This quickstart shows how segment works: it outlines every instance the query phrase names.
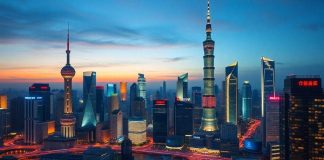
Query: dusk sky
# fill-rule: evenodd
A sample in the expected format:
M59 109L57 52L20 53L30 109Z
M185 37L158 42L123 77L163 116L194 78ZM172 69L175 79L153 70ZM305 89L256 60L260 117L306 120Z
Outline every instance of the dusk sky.
M207 0L110 0L100 1L58 0L41 0L37 1L29 0L14 1L10 0L1 0L0 5L0 79L1 87L5 87L10 83L32 83L36 82L63 83L63 79L60 74L60 69L66 64L66 38L68 22L70 26L71 52L71 63L77 71L74 82L81 83L83 71L97 71L97 82L118 82L123 81L134 82L137 78L137 73L144 73L149 84L160 83L168 79L170 86L175 86L174 82L178 75L189 72L189 85L202 85L203 51L202 43L205 39L205 29ZM212 38L215 42L215 70L216 83L220 85L224 77L225 66L237 61L239 66L239 87L245 79L251 81L253 88L260 89L260 56L265 56L276 61L276 73L278 90L282 89L284 77L289 74L308 75L316 74L324 78L324 1L316 0L211 0L211 12L213 32Z

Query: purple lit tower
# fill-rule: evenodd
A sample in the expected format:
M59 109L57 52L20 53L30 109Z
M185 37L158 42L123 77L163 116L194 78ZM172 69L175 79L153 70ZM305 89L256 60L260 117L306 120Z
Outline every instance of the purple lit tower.
M211 38L212 26L211 28L210 6L210 0L208 0L207 16L206 33L206 39L203 43L204 51L204 69L203 67L204 73L204 79L203 77L204 85L204 90L202 100L203 112L200 130L204 132L213 132L218 131L217 121L215 108L216 106L216 99L214 93L214 80L215 82L214 73L215 68L214 65L214 42Z
M72 78L73 78L75 74L75 70L70 64L70 58L69 39L69 29L68 27L67 42L67 48L66 52L67 56L67 62L65 66L61 69L61 74L64 79L64 114L60 121L61 125L61 132L63 137L66 138L74 138L75 136L75 124L76 120L73 114L72 107Z

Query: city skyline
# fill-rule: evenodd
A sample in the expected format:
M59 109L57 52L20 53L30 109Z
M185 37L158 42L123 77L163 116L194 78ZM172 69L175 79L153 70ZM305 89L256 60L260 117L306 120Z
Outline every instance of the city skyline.
M182 1L159 1L155 2L133 1L117 1L109 3L102 2L87 5L84 1L79 3L77 9L75 2L67 2L63 3L44 1L37 3L25 3L25 5L19 5L11 1L2 1L0 5L2 9L0 16L2 23L0 27L3 33L0 39L0 53L2 57L0 61L0 69L2 73L0 88L8 87L8 83L26 83L49 82L62 84L62 79L57 71L64 62L65 35L67 30L67 23L70 23L72 56L76 70L75 84L82 83L82 72L93 70L97 72L97 82L118 82L122 81L135 82L137 73L144 73L149 83L156 88L156 84L166 80L175 84L177 76L185 71L189 73L189 86L197 85L202 86L202 61L194 61L202 55L200 40L204 38L204 20L205 1L193 1L189 3ZM260 89L260 80L251 78L260 74L260 56L265 56L277 61L277 89L282 90L284 76L290 74L320 74L323 78L323 65L321 61L324 57L320 52L323 48L324 42L321 38L324 34L322 10L323 2L313 1L311 5L304 1L295 2L291 1L272 3L265 1L260 2L252 1L248 3L219 1L212 1L211 5L214 9L212 13L213 32L215 43L215 72L216 84L220 85L224 74L223 67L236 59L240 64L239 77L239 87L245 79L250 81L253 89ZM35 55L38 59L35 64ZM61 11L56 9L61 7Z

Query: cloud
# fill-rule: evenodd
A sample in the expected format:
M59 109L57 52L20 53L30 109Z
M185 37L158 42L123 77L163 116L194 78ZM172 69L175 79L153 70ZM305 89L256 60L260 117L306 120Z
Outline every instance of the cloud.
M187 57L175 57L171 58L164 58L163 61L166 62L177 62L182 61L187 59Z
M70 22L71 32L71 39L76 43L80 43L92 45L135 46L146 46L169 45L176 45L190 42L177 33L172 32L172 29L166 29L161 26L148 26L136 27L129 25L117 24L106 20L98 21L102 15L96 15L96 19L90 16L78 8L65 9L61 6L56 6L61 9L58 9L54 6L49 6L49 4L41 4L38 8L33 5L33 9L25 8L13 2L11 4L2 2L0 4L0 43L17 43L17 41L30 41L34 43L36 41L49 44L64 41L65 39L66 25L68 21ZM91 14L97 14L94 10Z

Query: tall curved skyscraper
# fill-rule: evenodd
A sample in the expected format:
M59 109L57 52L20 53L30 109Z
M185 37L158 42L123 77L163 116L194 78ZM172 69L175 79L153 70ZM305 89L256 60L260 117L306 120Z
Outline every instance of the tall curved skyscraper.
M206 39L203 43L204 51L204 69L203 67L204 73L204 90L202 100L203 112L200 130L206 132L214 132L218 130L216 114L216 109L215 111L216 103L216 99L214 93L214 68L215 70L214 63L214 42L211 38L212 26L211 28L210 6L210 0L208 0L207 16L206 33Z
M67 56L67 62L65 66L61 69L61 74L64 79L64 114L60 121L61 125L61 132L63 137L66 138L71 138L75 137L75 124L76 120L73 114L72 107L72 78L73 78L75 74L75 70L70 64L70 59L69 40L69 30L68 28L67 41L67 48L66 52Z

